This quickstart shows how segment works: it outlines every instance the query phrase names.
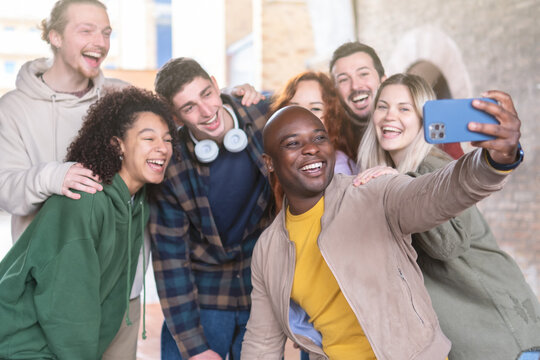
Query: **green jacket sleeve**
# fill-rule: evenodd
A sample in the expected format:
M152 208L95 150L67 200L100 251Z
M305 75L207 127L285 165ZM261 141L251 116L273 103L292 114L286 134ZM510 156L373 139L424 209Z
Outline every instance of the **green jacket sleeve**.
M94 246L93 241L84 239L74 239L63 246L55 257L34 275L36 285L34 301L37 315L51 351L60 359L99 359L98 351L100 323L100 308L99 287L100 279L99 262Z

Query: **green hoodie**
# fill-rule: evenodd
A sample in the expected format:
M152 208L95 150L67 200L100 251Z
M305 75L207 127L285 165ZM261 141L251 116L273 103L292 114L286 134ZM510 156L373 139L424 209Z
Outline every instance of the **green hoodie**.
M143 229L148 219L144 188L136 194L132 202L127 186L117 173L111 185L104 186L104 190L95 194L81 193L81 199L77 200L55 195L48 199L34 220L0 263L0 359L100 359L119 328L125 312L142 242Z

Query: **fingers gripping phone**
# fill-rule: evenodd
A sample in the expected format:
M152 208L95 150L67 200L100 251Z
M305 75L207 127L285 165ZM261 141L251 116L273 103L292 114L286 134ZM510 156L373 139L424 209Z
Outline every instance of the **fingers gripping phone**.
M468 130L467 125L470 122L475 122L495 124L499 123L493 116L472 106L472 98L470 99L447 99L426 101L423 108L424 136L426 141L433 144L491 140L495 137L484 134ZM485 98L480 98L480 100L496 103L493 99Z

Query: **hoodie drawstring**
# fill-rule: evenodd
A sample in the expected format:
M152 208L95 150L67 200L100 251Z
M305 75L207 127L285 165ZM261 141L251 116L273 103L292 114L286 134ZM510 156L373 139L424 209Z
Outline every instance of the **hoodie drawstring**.
M57 162L58 161L62 159L58 159L58 154L57 133L57 119L55 115L56 99L56 94L52 94L50 98L51 98L52 105L51 112L51 117L53 122L52 126L53 134L52 133L53 139L54 158Z
M146 286L145 282L146 262L145 242L144 235L145 227L144 206L143 201L140 201L141 209L141 236L143 237L142 242L142 246L143 268L143 325L142 338L143 340L147 338L146 333L145 319L146 301Z
M128 236L127 234L128 240L128 264L127 268L126 287L126 325L131 327L132 323L129 317L129 309L130 299L131 287L129 286L130 282L131 274L131 228L132 212L132 208L131 201L128 201Z
M131 231L132 209L131 200L128 203L128 264L126 285L126 325L131 327L132 323L129 317L129 309L131 289L129 285L131 276ZM144 340L147 338L146 333L146 323L145 319L146 315L146 284L145 280L146 262L145 241L144 236L145 224L144 209L144 205L143 201L140 201L141 211L141 225L142 247L143 269L143 324L142 339Z

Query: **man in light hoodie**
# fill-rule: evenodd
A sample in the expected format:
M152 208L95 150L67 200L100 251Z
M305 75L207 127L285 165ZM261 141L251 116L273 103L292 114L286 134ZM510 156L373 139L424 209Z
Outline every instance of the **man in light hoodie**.
M80 198L71 189L94 193L102 189L99 179L89 170L77 164L64 161L68 146L77 133L89 106L107 90L124 85L119 80L105 79L99 67L109 51L111 29L105 6L96 0L60 0L54 5L50 18L42 21L42 38L50 44L54 55L52 59L39 58L25 63L19 71L16 82L16 89L0 97L0 152L2 156L0 167L0 208L12 214L12 240L16 241L47 198L53 194L62 194L74 199Z
M105 5L97 0L59 0L55 4L48 19L42 20L42 39L51 45L53 59L40 58L25 63L20 70L16 82L16 89L0 97L0 153L2 157L0 164L0 208L12 215L11 226L13 243L19 238L47 198L54 194L64 195L73 199L81 197L73 189L91 193L102 190L100 180L80 164L64 161L68 146L80 129L88 107L107 92L126 86L124 81L105 78L100 67L109 52L111 28ZM139 266L131 294L130 315L134 326L125 326L125 322L102 359L135 359L140 308L139 296L142 285L142 266Z

